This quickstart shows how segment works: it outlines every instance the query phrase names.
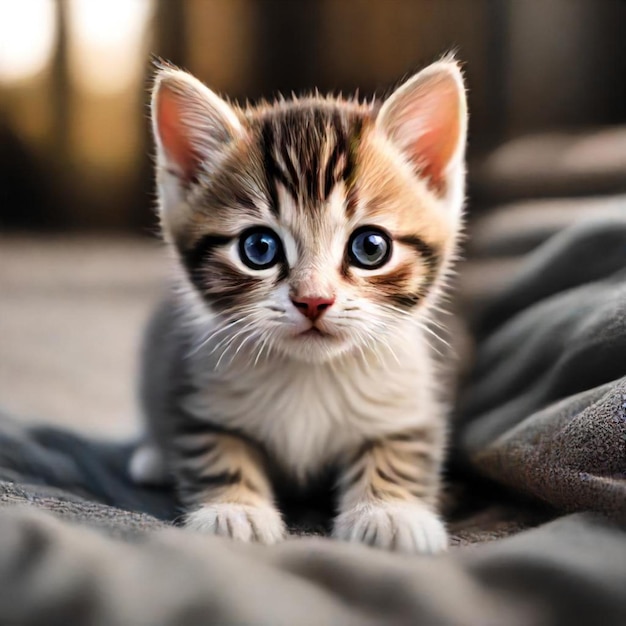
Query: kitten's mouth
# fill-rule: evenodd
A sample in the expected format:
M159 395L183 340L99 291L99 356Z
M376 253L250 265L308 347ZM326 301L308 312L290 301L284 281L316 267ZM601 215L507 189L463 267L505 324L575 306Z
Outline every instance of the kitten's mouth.
M301 332L298 336L303 337L330 337L330 335L321 330L317 326L313 326L305 331Z
M301 332L296 335L299 338L310 339L329 340L336 339L336 336L330 333L323 330L316 326L313 326L305 331Z
M305 330L291 334L285 345L285 349L288 354L301 360L312 363L317 363L324 362L338 354L349 347L349 343L339 330L322 328L314 325Z

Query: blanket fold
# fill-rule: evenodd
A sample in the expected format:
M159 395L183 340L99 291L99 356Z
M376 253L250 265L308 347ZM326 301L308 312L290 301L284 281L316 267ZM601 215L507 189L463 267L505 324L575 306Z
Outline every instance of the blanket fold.
M483 475L547 502L561 510L597 510L626 521L626 362L623 357L626 346L626 217L583 222L558 233L531 253L509 284L484 309L476 325L479 342L472 377L459 404L457 447L468 456L470 464Z
M623 591L626 586L626 534L601 519L586 514L565 517L540 528L486 545L482 549L466 548L455 555L436 558L409 558L319 538L292 540L274 548L238 545L213 537L204 537L173 529L154 532L131 544L63 523L46 514L36 515L27 510L15 509L0 516L0 613L3 623L62 625L71 624L144 625L216 624L407 625L502 626L624 624L626 613Z

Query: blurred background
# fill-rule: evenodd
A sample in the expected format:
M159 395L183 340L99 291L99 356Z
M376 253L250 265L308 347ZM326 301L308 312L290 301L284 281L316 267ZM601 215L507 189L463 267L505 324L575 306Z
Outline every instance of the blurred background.
M619 125L626 121L626 1L607 0L0 0L0 404L32 419L51 419L96 433L126 434L136 427L133 393L134 367L139 329L167 271L156 245L150 135L146 108L153 54L191 71L217 91L242 100L313 89L381 95L400 79L452 49L465 66L470 99L470 218L493 204L512 198L562 195L565 176L569 195L586 194L591 170L593 190L608 194L625 191L626 136Z

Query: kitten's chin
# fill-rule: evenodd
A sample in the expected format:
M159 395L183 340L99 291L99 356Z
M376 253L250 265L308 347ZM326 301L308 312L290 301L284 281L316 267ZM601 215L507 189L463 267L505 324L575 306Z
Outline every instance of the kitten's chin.
M304 333L284 338L276 344L277 349L288 357L295 360L311 363L322 363L330 361L339 357L347 353L353 348L353 344L349 339L328 334L323 334L313 330Z

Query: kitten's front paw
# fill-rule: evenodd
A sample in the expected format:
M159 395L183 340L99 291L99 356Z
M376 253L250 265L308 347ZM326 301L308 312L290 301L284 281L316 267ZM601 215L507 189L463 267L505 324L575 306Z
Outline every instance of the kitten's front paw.
M385 549L408 553L434 554L447 550L447 535L444 525L436 515L422 504L402 503L364 503L342 513L336 518L332 536L343 540L360 542Z
M273 544L283 539L286 533L286 529L279 512L272 505L248 505L233 503L217 503L205 505L187 515L185 521L186 528L195 531L229 537L236 540L246 542L256 542L268 545Z

